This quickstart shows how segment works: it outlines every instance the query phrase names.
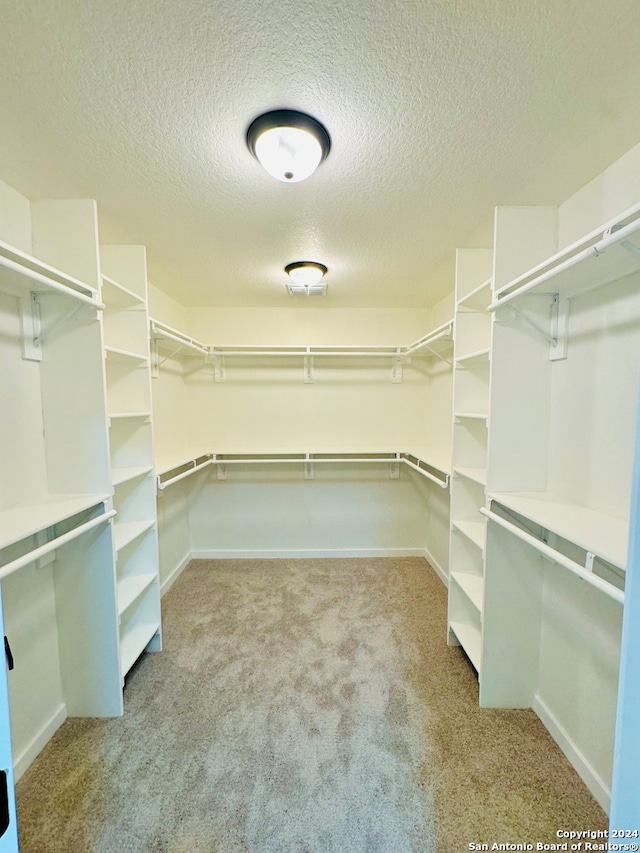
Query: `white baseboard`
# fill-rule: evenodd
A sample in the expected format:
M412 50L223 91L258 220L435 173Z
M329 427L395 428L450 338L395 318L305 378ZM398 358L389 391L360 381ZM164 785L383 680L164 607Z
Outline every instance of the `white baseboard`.
M14 781L17 782L67 718L67 711L66 706L63 702L56 710L50 718L45 723L28 744L14 759Z
M448 574L446 571L427 549L425 547L421 555L426 559L447 589L449 584L448 578Z
M191 559L294 559L317 558L352 558L363 557L367 558L380 557L425 557L424 549L416 548L414 549L347 549L295 550L253 550L249 551L231 550L196 550L191 553Z
M160 591L161 597L165 594L177 579L193 557L193 553L188 552L181 562L174 568L166 579L161 583Z
M611 789L592 767L587 759L574 742L566 730L537 693L534 698L533 709L592 794L608 816L610 811L611 797Z

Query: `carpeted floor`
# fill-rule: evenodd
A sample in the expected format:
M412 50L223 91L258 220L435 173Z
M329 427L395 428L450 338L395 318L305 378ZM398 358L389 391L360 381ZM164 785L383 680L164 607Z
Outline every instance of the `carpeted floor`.
M476 676L460 650L446 647L446 590L424 560L418 558L278 561L193 561L163 600L165 652L143 657L127 682L123 720L69 720L17 784L21 853L182 853L206 851L232 853L459 853L474 843L554 843L557 829L605 829L607 819L531 711L491 711L478 709Z

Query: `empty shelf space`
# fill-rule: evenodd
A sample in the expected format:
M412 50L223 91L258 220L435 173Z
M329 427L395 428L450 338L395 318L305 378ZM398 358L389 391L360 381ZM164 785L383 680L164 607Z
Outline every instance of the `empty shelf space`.
M486 526L484 521L477 522L452 520L452 526L465 536L474 544L484 552L486 542Z
M11 545L76 515L99 505L108 500L109 496L95 495L50 495L31 502L20 504L0 511L0 550Z
M124 678L135 662L145 649L155 634L159 629L160 625L158 621L149 624L137 625L127 630L121 638L120 647L121 673Z
M117 586L118 610L119 615L123 614L152 583L158 579L156 573L143 573L145 574L133 575L119 579Z
M573 543L579 547L622 569L626 569L629 525L627 521L584 507L551 493L521 492L523 493L491 493L488 498L526 518L545 529Z
M109 277L102 275L102 296L109 309L124 309L132 307L143 307L145 302L144 297L138 295Z
M485 311L491 300L491 294L492 280L490 279L477 286L465 296L459 299L457 303L458 309L473 311Z
M472 368L479 367L488 368L489 364L490 348L487 347L459 357L455 359L456 366L463 368Z
M153 519L149 521L133 522L122 522L116 521L114 528L114 535L116 553L136 539L154 526L155 522Z
M454 475L460 476L482 485L486 485L487 469L485 468L457 467L454 470Z
M113 486L118 486L137 478L150 474L153 470L152 466L120 468L112 469L111 476Z
M454 621L450 623L450 628L457 638L476 670L480 672L481 654L481 635L479 627L470 623Z
M147 355L109 346L105 346L105 353L108 358L113 361L130 362L148 364L148 360Z
M482 612L483 604L483 597L484 581L481 576L462 572L452 572L451 577L459 586L479 612Z

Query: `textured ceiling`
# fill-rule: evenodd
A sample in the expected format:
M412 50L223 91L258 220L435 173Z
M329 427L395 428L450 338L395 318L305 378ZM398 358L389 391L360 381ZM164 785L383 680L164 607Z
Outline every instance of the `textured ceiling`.
M635 0L605 4L600 0L339 0L285 0L269 3L247 0L0 0L0 176L29 196L86 196L98 199L103 240L126 239L147 245L151 280L186 305L289 306L301 299L286 296L283 267L294 260L313 259L328 265L329 296L313 304L332 306L425 306L452 290L454 249L488 237L493 208L498 203L557 203L640 140L640 4ZM271 179L245 149L245 128L257 114L280 106L310 112L326 125L334 143L329 158L307 182L287 186Z

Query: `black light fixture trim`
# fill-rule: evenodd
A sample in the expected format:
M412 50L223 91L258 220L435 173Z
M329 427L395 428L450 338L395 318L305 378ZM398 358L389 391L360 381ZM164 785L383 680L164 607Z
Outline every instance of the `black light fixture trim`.
M275 127L291 127L303 130L316 137L321 147L322 153L320 164L328 156L331 146L331 141L328 131L319 121L307 114L298 111L287 109L277 109L263 114L255 118L247 129L246 139L247 145L254 157L256 156L255 145L257 140L262 133Z
M286 273L289 274L293 270L301 268L313 267L322 271L322 277L328 272L328 268L325 265L318 262L310 261L300 261L298 262L294 262L289 264L284 268Z

